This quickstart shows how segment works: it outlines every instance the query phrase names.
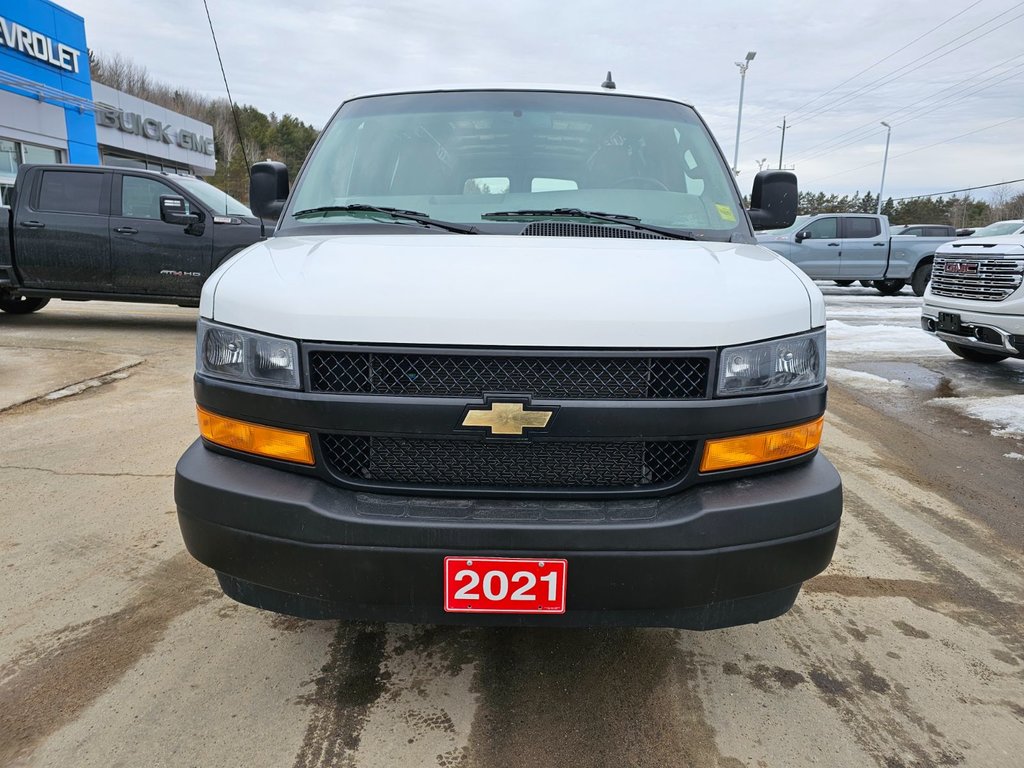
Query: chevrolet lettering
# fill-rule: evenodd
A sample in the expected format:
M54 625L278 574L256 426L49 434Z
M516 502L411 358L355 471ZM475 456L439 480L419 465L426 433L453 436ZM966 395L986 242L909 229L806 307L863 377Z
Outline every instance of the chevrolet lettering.
M682 100L606 88L478 87L393 91L347 99L321 133L293 186L282 163L254 165L249 197L255 213L277 223L272 235L242 252L207 279L200 300L194 385L199 437L179 459L174 483L178 520L188 552L212 570L228 597L262 609L303 617L464 625L569 626L664 626L706 630L771 619L791 609L804 582L826 569L836 545L842 508L841 478L820 450L826 400L825 308L821 292L800 268L757 244L754 231L792 225L798 196L795 176L787 171L761 171L743 193L700 115Z
M81 51L61 43L22 25L0 17L0 44L60 69L78 74Z

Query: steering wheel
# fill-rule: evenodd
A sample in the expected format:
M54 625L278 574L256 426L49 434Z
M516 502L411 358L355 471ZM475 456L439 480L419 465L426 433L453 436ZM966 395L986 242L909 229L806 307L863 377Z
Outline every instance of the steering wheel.
M661 181L653 177L633 176L629 176L618 180L612 183L613 187L631 188L640 189L650 189L666 191L670 191L668 187Z

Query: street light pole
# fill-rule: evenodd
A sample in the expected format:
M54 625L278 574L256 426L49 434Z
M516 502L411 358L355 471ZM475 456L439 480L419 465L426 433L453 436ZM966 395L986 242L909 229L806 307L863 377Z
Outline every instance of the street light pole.
M879 215L881 211L885 179L891 134L891 127L886 121L881 121L881 125L887 128L886 144L884 153L882 174L880 184L876 209L876 215Z
M785 115L780 127L782 132L780 146L779 163L778 168L781 170L783 166L783 154L786 131L787 126L786 119Z
M756 55L756 51L749 51L746 55L744 62L735 62L735 65L739 67L741 75L741 83L737 121L733 168L734 174L738 174L738 155L740 139L740 129L741 125L743 101L745 82L745 76L750 63Z

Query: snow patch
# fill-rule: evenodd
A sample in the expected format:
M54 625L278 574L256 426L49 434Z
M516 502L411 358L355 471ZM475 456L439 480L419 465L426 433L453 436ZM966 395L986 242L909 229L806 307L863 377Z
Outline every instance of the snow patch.
M828 320L826 328L828 350L832 353L883 356L903 356L907 355L928 356L944 356L950 352L943 342L916 327L879 324L867 325L853 325L837 320Z
M930 404L954 409L970 417L984 421L997 428L990 430L993 436L1024 438L1024 395L1010 395L1012 396L992 397L943 398L931 400Z
M839 305L841 306L827 306L826 310L828 318L869 318L881 321L890 320L917 320L921 315L921 309L920 305L913 307L860 306Z
M846 385L866 390L879 391L890 391L894 389L906 388L908 386L905 382L889 379L870 373L837 367L829 367L828 372L828 378L836 380Z
M1024 461L1024 455L1016 452L1012 452L1002 455L1006 458L1020 460Z

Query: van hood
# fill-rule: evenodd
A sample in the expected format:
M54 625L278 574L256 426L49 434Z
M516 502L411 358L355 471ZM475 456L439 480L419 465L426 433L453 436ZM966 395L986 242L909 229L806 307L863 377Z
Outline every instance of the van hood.
M200 314L218 322L302 340L360 343L553 347L630 348L716 347L787 335L824 325L824 303L815 285L769 250L753 245L666 240L427 234L383 235L336 235L272 237L247 249L225 264L206 282L202 295Z

